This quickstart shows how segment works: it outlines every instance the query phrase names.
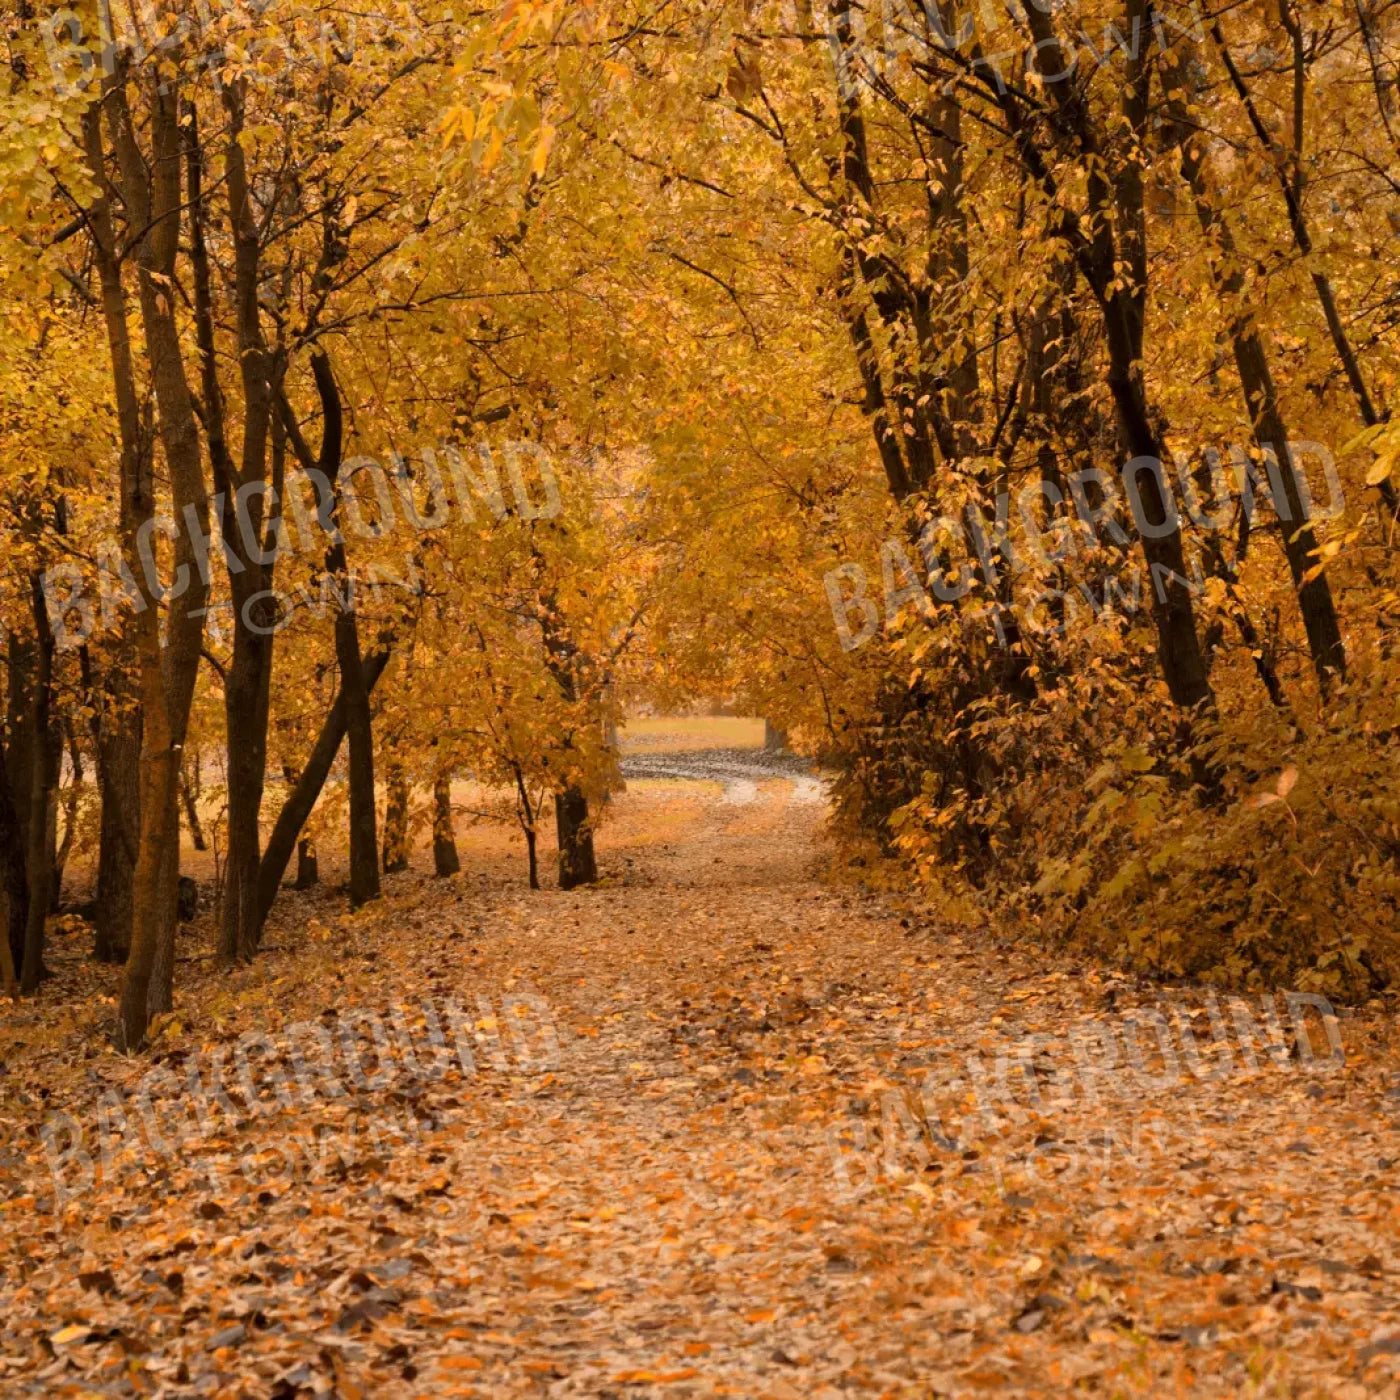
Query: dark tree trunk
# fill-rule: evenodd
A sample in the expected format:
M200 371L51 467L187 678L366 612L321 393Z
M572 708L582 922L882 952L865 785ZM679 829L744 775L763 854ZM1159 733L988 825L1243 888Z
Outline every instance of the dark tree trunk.
M140 762L142 731L140 711L134 703L131 684L118 663L114 662L96 738L101 805L96 895L94 956L101 962L120 963L126 960L130 944L133 888L140 817Z
M228 823L229 839L219 953L225 963L253 958L261 938L259 883L261 852L260 815L266 780L268 722L277 620L275 600L265 596L272 588L277 521L275 505L260 560L247 552L245 573L235 576L233 590L237 617L233 653L225 687L228 746ZM274 502L280 498L285 480L285 433L279 421L272 427L272 484ZM226 509L226 528L238 528L237 522ZM256 533L263 523L255 518L252 529Z
M455 841L451 799L451 775L446 772L440 772L435 779L433 792L434 804L433 833L433 848L435 872L438 877L448 877L459 873L461 867Z
M178 773L200 661L208 588L195 560L195 529L176 533L173 564L188 579L184 592L169 595L163 619L149 606L135 618L143 716L141 823L133 892L132 948L124 972L116 1032L117 1049L134 1054L145 1042L154 973L173 967L173 927L178 856ZM182 209L180 109L173 83L153 90L145 128L149 134L149 156L140 145L125 83L108 93L120 173L120 198L142 232L127 252L136 262L145 355L149 363L159 435L176 520L192 517L202 534L210 524L199 427L185 371L184 347L175 300L168 292L175 282ZM136 537L141 523L152 518L154 497L149 459L136 454L137 475L129 477L126 468L134 440L123 426L123 547L128 567L140 567ZM118 384L119 418L125 425L131 388L128 365L116 366L116 339L126 331L109 325ZM109 227L94 240L103 244L102 263L116 262L116 243ZM155 1004L169 1002L168 989L156 987ZM99 151L91 164L99 177L104 164ZM103 221L91 210L94 229Z
M1271 450L1276 455L1285 498L1275 503L1282 522L1283 545L1297 597L1312 660L1324 696L1335 676L1346 677L1346 658L1339 622L1326 573L1308 574L1318 566L1317 543L1300 490L1297 467L1288 448L1289 436L1252 305L1242 303L1246 284L1227 219L1212 201L1205 174L1204 140L1193 132L1182 143L1182 174L1190 188L1203 234L1211 244L1211 269L1216 290L1229 309L1232 346L1257 445L1266 458ZM1178 100L1168 110L1188 130L1185 105Z
M1149 567L1153 619L1157 628L1159 658L1167 688L1175 705L1188 714L1215 704L1195 623L1194 607L1189 589L1180 528L1159 539L1141 535L1142 552ZM1162 446L1151 424L1145 393L1133 360L1134 350L1128 337L1116 329L1122 318L1111 314L1107 317L1111 366L1108 380L1116 408L1123 444L1131 458L1144 457L1162 461ZM1142 471L1137 478L1144 515L1153 526L1164 523L1175 508L1163 499L1156 472Z
M408 830L410 791L403 765L396 761L390 761L386 778L386 808L384 830L383 867L385 873L399 873L409 869Z
M258 629L269 624L258 617L256 604L249 609L254 626L237 625L234 636L233 655L225 683L228 787L227 809L228 841L218 955L225 964L252 959L257 949L259 930L257 890L261 850L259 822L265 780L268 714L263 702L267 692L263 679L271 664L271 635L260 635ZM234 588L235 601L243 590Z
M318 859L314 842L307 838L301 838L297 844L298 865L294 888L298 890L305 890L313 887L319 883L319 870Z
M1323 571L1308 576L1319 564L1317 539L1299 489L1298 468L1288 448L1288 432L1281 415L1276 392L1260 337L1252 330L1234 336L1235 357L1253 422L1256 441L1263 453L1276 452L1285 499L1276 503L1282 518L1283 545L1306 633L1310 653L1322 693L1326 696L1334 679L1346 676L1346 655L1328 578Z
M166 796L166 817L164 825L170 836L161 851L157 915L157 935L147 995L147 1013L149 1017L173 1010L173 984L176 938L179 920L179 818L178 773L171 773Z
M63 878L66 861L66 851L61 847L58 838L59 788L52 790L48 811L47 858L50 872L48 913L52 915L59 914L63 893ZM71 799L67 805L70 810L76 810L76 801Z
M259 870L259 907L260 923L266 920L301 832L319 797L347 731L347 705L342 684L306 764L282 807L268 840ZM372 654L365 662L364 674L368 689L372 689L388 664L389 654L386 649Z
M788 735L786 730L773 725L771 721L765 718L764 723L764 751L771 753L785 753L788 748Z
M28 838L34 768L32 722L33 645L11 631L8 649L8 680L5 748L6 767L10 777L10 790L19 862L22 869L28 872L29 862ZM22 977L28 905L28 886L26 875L23 916L17 927L11 923L11 951L17 977Z
M6 996L13 998L18 996L17 981L8 938L0 938L0 986ZM8 897L0 889L0 900L8 908Z
M531 800L520 764L512 762L517 792L517 816L525 836L527 849L529 888L536 891L540 889L538 867L537 838L537 813Z
M196 532L207 538L209 523L199 425L185 372L184 343L174 296L184 202L180 167L181 111L174 83L153 84L144 122L132 112L126 71L84 115L83 128L89 168L99 192L85 214L100 275L121 443L121 515L124 559L129 568L140 568L137 540L141 526L152 518L155 494L132 358L120 259L129 257L137 272L143 341L174 517L198 528L176 531L173 567L186 576L185 590L168 594L163 619L149 606L134 617L144 731L141 764L141 821L134 882L131 948L123 977L115 1040L119 1052L136 1053L145 1042L152 974L168 917L173 920L178 839L178 775L199 665L209 587L195 556ZM115 176L115 193L135 231L120 254L107 197ZM104 110L115 146L116 166L112 171L104 149L102 114ZM236 139L228 144L228 178L242 154Z
M187 825L194 850L201 853L208 849L198 812L198 801L203 786L200 780L200 755L196 752L191 760L187 754L187 763L181 769L181 791Z
M31 578L31 605L36 628L35 663L32 680L30 721L32 774L29 796L30 805L27 835L27 870L29 897L23 960L20 970L20 990L32 995L48 972L44 966L45 928L52 891L54 851L50 839L50 811L55 801L60 762L58 735L52 719L52 670L54 645L40 573Z
M334 632L349 749L349 809L350 899L357 908L380 895L378 848L376 826L372 717L343 534L340 529L339 484L343 438L343 416L340 394L328 357L320 350L312 355L311 364L322 408L323 434L320 452L320 468L337 493L332 513L336 533L326 555L326 569L343 589L344 604L336 614ZM289 437L294 423L287 422Z
M555 796L556 819L559 862L559 888L564 891L596 882L598 876L587 800L581 791L572 788Z
M50 903L50 914L59 914L61 905L63 878L76 836L76 826L85 778L82 755L71 719L65 716L62 728L66 739L70 770L70 783L63 803L64 833L61 844L57 839L58 796L53 804L51 846L54 852L53 861L54 872Z
M1107 384L1113 399L1121 445L1130 458L1163 459L1162 446L1150 412L1142 371L1148 295L1143 176L1139 165L1130 158L1111 168L1104 135L1079 86L1050 79L1060 129L1071 136L1085 175L1087 221L1065 212L1056 232L1067 241L1101 311L1109 362ZM1160 664L1172 701L1183 712L1182 743L1191 744L1191 717L1200 710L1215 707L1187 581L1181 530L1166 526L1175 516L1173 504L1164 499L1156 472L1142 470L1136 477L1147 531L1141 533L1141 548L1147 564ZM1053 195L1055 153L1041 150L1016 97L1003 89L998 99L1028 173ZM1130 59L1122 87L1121 114L1125 127L1145 142L1149 117L1150 64L1144 51ZM1035 44L1034 63L1042 76L1067 72L1063 50L1051 13L1026 0L1022 7ZM1126 15L1136 33L1148 20L1148 0L1127 0ZM1218 776L1196 764L1198 781L1212 790L1218 787Z
M20 959L14 955L17 948L22 959L28 916L29 895L24 843L22 837L3 746L0 746L0 883L3 887L6 910L6 923L0 967L8 991L13 989L17 979Z
M260 325L261 234L239 138L244 116L244 85L234 82L221 90L232 133L224 164L233 257L233 288L243 415L241 457L235 463L226 438L215 356L210 262L204 238L203 157L192 103L186 128L186 153L191 205L190 231L197 333L206 408L205 420L215 481L222 494L222 522L234 615L233 655L225 680L228 799L228 842L218 952L224 965L254 957L259 940L258 895L261 803L265 784L269 687L277 606L270 594L275 557L277 507L284 471L285 431L275 420L274 398L282 370L281 357L269 351ZM270 442L272 466L271 505L264 521L264 492L256 488L239 505L238 496L267 482Z
M325 570L336 582L343 601L334 620L335 651L341 680L334 743L326 759L327 771L342 738L348 736L350 897L355 908L379 896L379 857L376 829L372 718L369 703L369 665L362 656L339 506L339 482L343 443L343 412L340 394L328 356L318 349L309 357L322 411L323 429L319 453L313 458L286 395L279 387L276 404L283 432L304 469L318 471L330 485L331 542L325 556ZM326 779L313 760L277 822L283 838L274 860L264 859L259 871L259 907L265 919L301 828ZM315 750L321 756L322 742L331 739L330 716ZM311 796L298 820L297 815L306 792Z
M361 660L354 613L340 613L336 620L337 657L340 663L342 693L344 697L349 753L349 840L350 870L349 891L352 905L357 908L380 896L377 843L372 723L368 689Z
M1256 137L1268 156L1286 208L1295 245L1310 272L1328 330L1342 368L1356 399L1363 423L1373 427L1384 420L1373 402L1327 272L1313 256L1314 245L1304 205L1304 168L1296 161L1290 160L1267 125L1225 38L1218 16L1212 22L1211 32L1234 88L1244 105ZM1304 33L1300 23L1289 29L1294 48L1294 85L1305 79ZM1394 488L1387 480L1380 486L1393 513L1398 504ZM1299 119L1304 109L1302 93L1294 86ZM1364 32L1368 25L1360 5L1356 8ZM1302 132L1298 130L1294 134L1301 150Z

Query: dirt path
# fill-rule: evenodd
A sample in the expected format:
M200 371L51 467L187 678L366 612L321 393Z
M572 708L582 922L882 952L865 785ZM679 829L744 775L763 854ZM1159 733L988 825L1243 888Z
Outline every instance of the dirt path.
M284 900L272 954L230 979L197 969L154 1057L178 1081L251 1026L276 1033L303 1017L331 1027L370 1007L390 1029L392 1085L367 1088L336 1060L342 1092L213 1126L170 1156L137 1149L104 1181L93 1103L142 1072L101 1049L111 978L58 958L71 1020L45 1037L53 1005L8 1014L3 1116L12 1144L5 1184L0 1394L8 1395L433 1396L1140 1394L1395 1395L1400 1339L1395 1059L1378 1019L1343 1021L1346 1066L1324 1070L1324 1025L1308 1022L1317 1059L1241 1066L1240 1037L1231 1025L1232 1070L1211 1081L1210 1007L1198 994L1176 1008L1164 1031L1173 1060L1133 1053L1132 1010L1154 1003L1148 990L937 926L927 912L816 878L822 810L787 778L754 774L752 801L721 801L725 781L660 780L633 778L602 841L605 885L589 892L529 894L488 850L449 884L412 874L392 880L381 908L346 919L330 894ZM393 1028L421 1027L423 1000L470 1006L476 1071L415 1081ZM59 1215L36 1124L57 1109L76 1113L99 1179L85 1191L77 1157L59 1164L73 1198ZM162 1087L153 1097L155 1122L167 1124L182 1098ZM1181 1021L1195 1007L1195 1066L1185 1057ZM255 1083L275 1109L274 1087L250 1049Z

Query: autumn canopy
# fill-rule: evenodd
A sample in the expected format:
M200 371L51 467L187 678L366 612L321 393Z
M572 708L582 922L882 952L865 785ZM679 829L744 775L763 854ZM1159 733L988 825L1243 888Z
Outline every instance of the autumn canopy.
M530 882L594 883L626 715L719 701L761 717L831 776L838 859L894 861L908 887L1152 976L1289 985L1364 1000L1393 976L1398 882L1396 575L1397 232L1400 228L1400 28L1382 3L928 3L402 3L359 14L313 3L79 4L10 7L0 124L0 513L7 692L0 798L5 977L25 995L41 989L49 916L90 876L94 955L123 967L114 1039L131 1052L178 999L180 836L216 843L216 959L229 968L255 960L283 880L315 878L316 845L348 855L348 901L362 907L430 836L439 875L455 872L454 821L503 819L528 839Z

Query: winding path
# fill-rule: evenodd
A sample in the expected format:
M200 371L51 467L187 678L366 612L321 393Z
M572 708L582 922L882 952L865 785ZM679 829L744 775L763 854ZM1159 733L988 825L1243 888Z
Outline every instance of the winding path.
M416 873L392 880L382 909L345 921L330 896L288 899L277 938L293 950L234 978L193 985L161 1055L168 1065L252 1026L451 997L539 995L551 1021L497 1063L487 1017L475 1077L398 1085L250 1124L213 1145L261 1163L259 1179L232 1171L211 1184L200 1156L95 1192L57 1221L45 1199L8 1208L0 1297L5 1395L137 1394L228 1396L813 1396L1394 1394L1399 1341L1394 1053L1374 1022L1345 1021L1346 1067L1329 1073L1265 1061L1207 1080L1144 1058L1157 1090L1111 1065L1131 1066L1130 1015L1151 990L942 922L914 902L820 879L822 806L809 777L720 755L635 758L600 838L604 883L591 891L529 893L495 859L447 884ZM346 1169L282 1168L276 1148L392 1112L419 1125L410 1140L364 1152ZM73 1038L20 1066L29 1084L57 1080L94 1041L81 1022ZM129 1072L100 1054L88 1063L103 1084ZM716 801L714 781L751 798Z

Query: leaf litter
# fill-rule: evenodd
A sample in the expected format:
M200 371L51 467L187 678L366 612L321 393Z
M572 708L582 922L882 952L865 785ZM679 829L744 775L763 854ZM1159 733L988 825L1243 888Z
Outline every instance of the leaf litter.
M819 808L775 777L751 804L725 804L714 784L633 781L604 834L604 884L588 893L527 892L497 858L480 858L450 882L413 871L388 881L383 902L351 917L329 891L285 896L268 937L281 951L227 977L199 964L147 1061L123 1061L104 1047L115 975L59 950L42 1006L6 1010L0 1097L8 1144L0 1184L0 1393L16 1396L340 1397L729 1395L751 1397L1122 1394L1400 1395L1396 1166L1400 1068L1382 1008L1342 1018L1346 1065L1330 1075L1264 1064L1152 1096L1117 1093L1108 1074L1059 1102L1002 1099L993 1136L971 1134L966 1062L975 1050L987 1065L1030 1032L1044 1037L1029 1072L1052 1083L1078 1028L1157 1004L1157 989L1015 943L1012 932L949 926L928 905L833 870ZM518 988L545 999L559 1050L549 1062L480 1058L478 1071L223 1124L197 1152L139 1158L57 1209L39 1129L44 1117L258 1029L274 1033L300 1016L506 995ZM934 1099L964 1107L958 1135L927 1118ZM345 1153L347 1123L369 1127Z

